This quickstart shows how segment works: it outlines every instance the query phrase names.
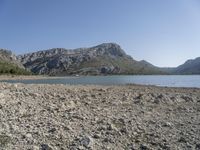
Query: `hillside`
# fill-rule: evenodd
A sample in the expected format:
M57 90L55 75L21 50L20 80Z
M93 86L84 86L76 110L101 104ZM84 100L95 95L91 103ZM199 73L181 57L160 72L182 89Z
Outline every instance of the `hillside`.
M199 58L187 60L184 64L181 65L174 69L173 73L176 74L200 74L200 57L197 57Z
M11 51L4 49L0 49L0 60L1 62L5 62L9 63L14 64L20 68L24 68L24 66L18 61L16 55L15 57L15 53L14 55Z
M24 66L19 62L14 54L10 51L4 49L0 49L0 74L18 74L20 75L25 74L23 75L31 74L30 72L25 70Z
M61 48L56 48L27 54L21 55L17 57L20 62L27 68L31 70L32 72L40 74L57 75L71 75L75 74L86 75L114 74L162 74L163 72L156 67L144 61L137 61L125 53L123 49L119 45L112 43L106 43L90 48L81 48L72 50Z

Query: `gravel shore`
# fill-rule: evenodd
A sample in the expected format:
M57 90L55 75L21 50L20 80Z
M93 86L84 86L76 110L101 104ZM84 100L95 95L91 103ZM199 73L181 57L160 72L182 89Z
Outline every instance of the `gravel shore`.
M55 79L70 78L76 78L76 76L54 76L40 75L29 75L31 76L25 75L0 75L0 80L29 80L44 79Z
M39 85L29 84L31 85L18 84L0 83L0 150L82 150L86 149L95 150L149 150L153 149L180 150L200 150L200 89L192 88L170 88L150 86L129 85L119 86L83 86L79 85L75 86L70 85Z

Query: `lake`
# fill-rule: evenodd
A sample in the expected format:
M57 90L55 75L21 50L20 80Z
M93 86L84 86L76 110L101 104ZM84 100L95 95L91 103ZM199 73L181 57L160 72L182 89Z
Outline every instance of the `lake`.
M105 85L113 85L132 84L136 84L153 85L160 86L179 87L199 87L200 89L200 75L118 75L120 76L117 75L113 76L90 76L70 77L66 77L50 79L43 79L15 80L8 80L5 82L14 83L34 84L70 84L75 85L80 84L84 85L88 84Z

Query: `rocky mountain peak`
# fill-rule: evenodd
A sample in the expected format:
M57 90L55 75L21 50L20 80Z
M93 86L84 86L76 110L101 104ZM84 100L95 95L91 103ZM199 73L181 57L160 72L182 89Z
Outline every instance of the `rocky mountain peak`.
M97 51L98 52L100 52L106 55L119 56L126 56L126 53L124 51L118 44L114 43L105 43L101 44L97 46L90 48Z
M106 49L111 48L121 49L120 45L119 45L115 43L103 43L101 44L94 47L108 48Z
M61 54L67 50L63 48L53 48L51 49L47 52L57 54Z

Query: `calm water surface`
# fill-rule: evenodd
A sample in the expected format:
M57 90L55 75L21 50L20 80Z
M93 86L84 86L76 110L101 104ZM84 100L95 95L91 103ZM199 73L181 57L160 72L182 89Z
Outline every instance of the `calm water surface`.
M55 79L46 79L26 80L10 80L5 82L15 83L34 84L71 84L75 85L80 84L84 85L87 84L108 85L112 85L129 84L135 84L154 85L161 86L180 87L199 87L200 89L200 75L122 75L118 76L91 76L71 77L66 77Z

